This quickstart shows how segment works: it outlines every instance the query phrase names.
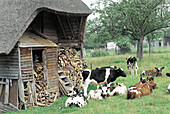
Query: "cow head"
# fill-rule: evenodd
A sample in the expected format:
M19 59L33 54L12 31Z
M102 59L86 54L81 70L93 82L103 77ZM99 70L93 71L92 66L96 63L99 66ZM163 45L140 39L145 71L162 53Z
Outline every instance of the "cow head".
M81 93L81 91L74 87L72 91L70 91L67 95L68 97L75 96Z
M157 73L156 76L162 76L162 70L166 67L157 67L159 68L155 67Z
M117 75L119 76L126 77L126 75L123 69L121 68L120 68L116 70Z
M110 89L111 88L106 86L102 86L97 89L102 91L101 96L104 98L109 95L108 94L108 93Z
M155 86L158 84L154 83L154 77L153 76L151 77L147 77L147 79L146 79L149 83L149 84L153 89L157 89L159 87Z
M147 79L141 77L140 80L140 84L146 83L147 81Z

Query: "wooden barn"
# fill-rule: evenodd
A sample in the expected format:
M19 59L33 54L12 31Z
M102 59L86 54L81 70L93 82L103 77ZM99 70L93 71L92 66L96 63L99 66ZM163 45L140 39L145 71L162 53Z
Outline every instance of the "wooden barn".
M25 109L32 106L37 105L44 106L48 106L55 102L60 96L59 83L64 89L64 85L59 81L59 76L58 71L62 72L62 68L58 68L58 51L59 46L67 46L81 51L81 56L85 35L85 28L87 17L92 11L80 0L20 0L12 1L7 0L0 2L0 44L0 113L3 112L13 111L21 109ZM69 83L69 79L63 79L68 81ZM63 75L62 78L65 78Z

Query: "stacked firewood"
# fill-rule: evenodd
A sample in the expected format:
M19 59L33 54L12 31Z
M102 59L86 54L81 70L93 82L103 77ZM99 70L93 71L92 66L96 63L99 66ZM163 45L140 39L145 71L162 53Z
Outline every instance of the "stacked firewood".
M82 72L86 67L87 69L87 65L86 61L83 60L79 58L78 53L77 55L77 50L69 47L60 47L59 52L59 58L58 62L59 64L64 70L66 74L69 78L74 86L79 89L82 89L82 83L83 79L82 76Z
M38 61L39 60L35 60L34 63L34 75L35 81L36 93L35 98L36 96L36 101L35 103L40 106L49 106L53 103L55 102L57 95L57 93L55 92L49 92L47 91L48 89L47 81L44 80L43 67L43 63Z

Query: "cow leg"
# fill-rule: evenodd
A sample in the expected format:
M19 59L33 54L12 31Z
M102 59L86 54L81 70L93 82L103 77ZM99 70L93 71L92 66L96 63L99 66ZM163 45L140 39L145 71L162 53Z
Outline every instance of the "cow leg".
M127 65L128 73L129 71L129 65Z
M132 67L131 65L131 74L134 75L133 65Z
M137 75L137 68L138 70L137 62L135 62L135 67L136 77Z
M108 84L107 83L107 88L110 88L111 82ZM110 96L111 92L110 94L110 89L108 89L108 96Z
M97 87L97 91L99 87L99 86L98 84Z
M88 86L90 83L91 82L87 81L84 83L84 96L87 96L87 90Z

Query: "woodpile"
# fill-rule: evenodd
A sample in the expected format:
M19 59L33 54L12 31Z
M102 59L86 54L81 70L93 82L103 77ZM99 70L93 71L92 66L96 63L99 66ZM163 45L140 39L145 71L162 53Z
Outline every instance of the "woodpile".
M77 50L69 47L61 47L59 48L59 52L58 54L59 58L58 62L60 66L61 67L62 67L64 71L71 81L74 86L78 89L83 89L82 84L83 79L82 76L82 72L86 67L87 69L87 65L86 61L85 61L81 59L80 58L78 55Z
M43 67L43 63L41 62L38 61L40 60L35 60L34 63L34 77L35 81L36 93L35 98L36 96L36 101L35 103L40 106L49 106L56 101L57 95L57 93L55 92L49 92L47 91L48 89L47 81L45 80L44 79Z

